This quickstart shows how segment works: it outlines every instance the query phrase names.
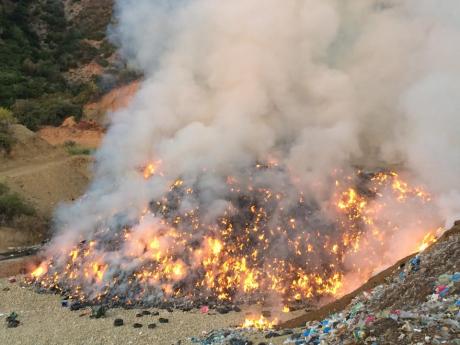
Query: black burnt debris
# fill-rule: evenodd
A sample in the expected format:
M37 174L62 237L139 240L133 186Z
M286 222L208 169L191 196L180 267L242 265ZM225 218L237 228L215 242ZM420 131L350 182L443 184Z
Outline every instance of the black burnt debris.
M91 307L91 313L90 318L94 318L97 319L105 316L106 314L106 308L103 306L95 306Z
M6 318L5 320L7 325L7 328L15 328L19 326L20 322L18 319L18 314L15 312L11 312Z
M388 171L366 172L358 171L355 175L345 179L343 185L333 182L340 176L331 176L331 189L337 188L331 206L337 214L333 217L322 212L320 205L300 192L279 166L266 164L257 164L253 171L244 174L245 180L228 177L223 198L230 206L212 220L205 218L206 210L202 210L202 191L198 185L188 186L181 180L177 180L163 197L151 202L144 216L160 220L165 227L158 230L158 237L145 244L143 259L129 269L119 264L125 256L123 252L130 243L133 228L140 226L140 220L126 221L123 214L117 215L117 221L96 229L91 239L82 241L71 250L64 265L58 258L50 258L33 273L30 281L38 290L58 293L80 302L82 306L99 305L130 308L156 307L170 311L174 309L186 311L206 305L220 313L226 313L234 303L254 304L262 302L277 293L290 310L310 308L321 296L333 296L340 287L344 272L343 257L353 241L359 239L367 222L360 213L366 202L380 197L379 191L397 184L392 197L399 198L402 193L413 202L420 202L423 210L426 194L418 188L412 188L400 181L398 175ZM172 254L158 252L160 241L175 243L189 250L176 250L170 247ZM277 189L269 189L263 180L268 176L278 176L280 180ZM189 270L197 253L202 253L204 247L210 254L196 267ZM121 258L113 261L103 259L106 252L113 256L121 253ZM195 206L191 209L184 211L184 204ZM321 249L331 246L327 251Z
M114 320L114 326L116 327L123 326L124 322L123 319L118 318Z

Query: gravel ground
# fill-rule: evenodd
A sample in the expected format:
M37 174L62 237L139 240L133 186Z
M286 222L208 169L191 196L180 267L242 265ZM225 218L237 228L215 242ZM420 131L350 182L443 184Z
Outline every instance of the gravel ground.
M182 345L191 344L189 338L202 336L203 332L242 324L245 317L245 311L225 314L207 315L195 310L189 312L175 311L171 313L165 310L159 310L160 316L149 315L141 317L136 317L140 310L126 310L119 308L108 310L105 318L93 319L89 317L90 308L77 311L71 311L67 308L60 307L60 296L44 294L37 294L29 288L22 288L19 283L11 283L6 279L0 279L0 315L0 345L103 345L118 345L135 344L164 345L177 344L180 339ZM263 342L275 344L282 344L286 337L273 338L268 341L259 334L255 334L250 337L256 345ZM9 313L15 311L21 324L16 328L7 328L5 320ZM122 327L113 327L115 318L121 318L125 321ZM169 318L169 323L161 324L157 321L159 317ZM284 314L285 319L291 318L303 312ZM135 322L143 324L143 328L132 328ZM149 323L156 323L157 327L153 329L146 328Z

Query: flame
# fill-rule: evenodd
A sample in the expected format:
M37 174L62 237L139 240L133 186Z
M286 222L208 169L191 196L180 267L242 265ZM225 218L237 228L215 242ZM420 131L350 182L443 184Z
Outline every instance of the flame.
M298 203L293 212L285 207L287 196L282 190L274 190L251 183L243 185L234 177L226 178L229 196L243 205L238 214L230 207L210 223L203 219L198 206L178 211L180 198L194 197L196 191L180 178L171 181L170 190L165 196L151 203L143 210L138 223L119 231L107 242L105 228L90 241L78 243L67 252L65 266L60 266L50 257L31 273L31 278L42 286L64 291L81 300L99 298L109 302L136 303L161 290L169 298L205 298L216 301L234 301L240 298L278 295L288 304L323 296L338 296L343 293L345 272L344 263L349 256L358 255L362 261L379 257L379 251L391 238L394 224L381 224L379 217L389 198L398 205L410 200L424 204L430 202L430 195L420 187L413 187L394 172L378 172L367 178L364 187L358 188L354 181L356 177L348 176L333 183L334 191L329 207L336 218L333 232L325 233L309 227L305 195L298 193ZM273 322L258 317L245 321L245 327L265 328ZM136 291L135 297L120 296L117 287L122 284ZM112 272L124 272L125 266L116 267L120 257L130 260L130 274L117 274ZM429 231L420 246L421 251L435 241L437 237ZM144 170L144 177L148 178L157 172L157 164L149 163ZM145 231L136 231L149 219L156 219L155 225L148 224ZM390 190L387 199L381 201L383 190ZM362 274L363 281L369 278L369 271ZM370 250L371 255L366 258L360 254ZM289 305L284 305L283 312L289 312ZM261 164L258 170L269 169ZM318 265L318 257L323 261Z
M156 171L156 165L154 163L150 163L144 168L143 173L144 178L147 179L154 175Z
M276 318L271 321L266 318L262 315L259 316L261 317L254 317L246 318L244 322L241 327L244 328L252 328L260 330L265 330L274 328L279 322L280 321Z
M34 271L31 272L31 276L35 277L33 278L38 278L45 274L47 272L46 267L43 263L34 270Z
M437 237L434 232L428 232L424 237L421 244L419 245L418 250L420 252L422 252L429 247L429 246L437 241Z

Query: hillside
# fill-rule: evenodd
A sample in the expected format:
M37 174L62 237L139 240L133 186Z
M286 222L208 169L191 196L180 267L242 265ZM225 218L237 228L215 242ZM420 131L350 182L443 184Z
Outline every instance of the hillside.
M8 193L0 194L0 207L13 207L18 210L9 217L0 217L0 251L5 250L9 247L13 247L34 244L47 238L50 227L49 223L54 209L60 202L75 200L83 193L90 178L88 166L91 162L91 157L82 155L70 155L61 147L54 147L34 133L21 125L14 125L12 129L15 142L10 154L6 156L0 156L0 185L8 189Z
M37 1L25 0L16 1L0 0L0 107L11 109L20 123L33 130L45 125L60 125L65 118L72 115L79 119L83 114L83 105L96 99L112 88L137 78L136 74L128 69L115 53L116 49L106 38L107 27L111 19L113 1L41 0Z

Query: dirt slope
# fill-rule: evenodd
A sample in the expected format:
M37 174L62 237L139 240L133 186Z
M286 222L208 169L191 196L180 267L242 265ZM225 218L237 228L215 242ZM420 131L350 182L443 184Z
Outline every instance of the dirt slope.
M84 110L84 115L85 119L94 120L101 124L107 124L108 120L106 116L108 113L127 106L139 88L139 81L135 81L125 85L115 88L96 101L85 105Z
M0 228L0 237L1 247L28 245L43 239L46 230L45 222L51 218L53 210L60 202L69 201L79 197L84 191L90 179L89 166L92 158L88 156L71 156L62 148L52 146L37 135L21 125L16 125L13 129L16 142L10 157L0 156L0 183L5 183L13 192L17 192L37 210L37 222L33 228L20 230L8 228Z
M98 148L104 136L104 128L99 125L94 121L81 121L77 123L73 117L70 117L65 120L61 126L57 127L47 126L40 129L37 133L40 138L45 140L48 143L54 146L59 145L63 145L70 141L86 148Z

